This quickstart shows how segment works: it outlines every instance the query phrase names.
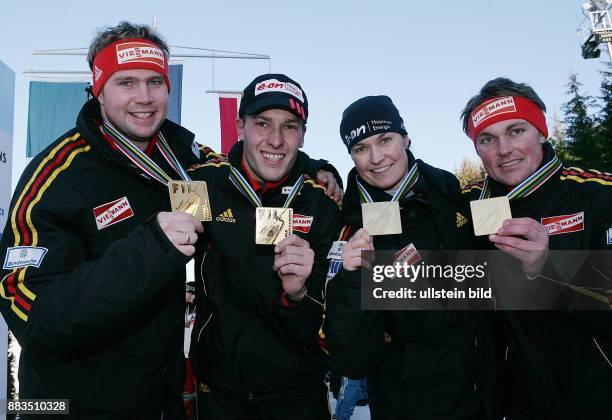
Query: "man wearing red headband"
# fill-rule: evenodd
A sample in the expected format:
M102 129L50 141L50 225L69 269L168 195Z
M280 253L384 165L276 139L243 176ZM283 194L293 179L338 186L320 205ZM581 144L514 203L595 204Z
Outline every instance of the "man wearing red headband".
M194 134L166 119L169 85L168 76L168 46L150 27L122 23L99 33L91 45L88 58L93 71L93 97L82 107L75 127L53 143L30 163L21 177L12 202L9 221L2 237L0 255L3 265L0 275L0 310L22 347L19 368L20 398L69 399L71 416L75 418L126 418L139 419L182 418L183 336L185 265L193 253L201 223L188 213L169 213L167 179L179 179L183 167L200 162L199 153L213 156L211 150L194 148Z
M548 134L545 117L545 105L530 86L502 78L489 81L467 104L462 113L464 131L472 140L487 173L485 180L464 188L464 195L469 201L504 196L509 198L512 215L495 234L483 237L482 249L498 249L510 256L524 274L501 280L494 278L496 290L508 290L509 283L517 288L530 303L522 307L515 305L503 309L540 309L517 311L506 310L498 312L507 351L502 353L504 369L500 379L500 385L503 414L509 419L610 418L609 398L612 393L612 320L609 303L603 304L603 310L575 310L576 306L599 309L600 301L606 301L605 289L582 287L580 282L586 279L592 284L602 284L609 289L612 270L609 257L601 258L612 246L612 175L597 171L563 166L547 139ZM559 258L560 250L592 250L582 261L575 261L572 253L566 252ZM508 296L498 294L497 303Z

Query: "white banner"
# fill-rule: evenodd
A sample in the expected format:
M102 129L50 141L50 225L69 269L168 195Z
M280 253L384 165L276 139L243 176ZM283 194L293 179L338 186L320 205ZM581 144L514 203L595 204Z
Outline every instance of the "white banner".
M8 67L4 63L0 61L0 181L0 233L3 229L8 218L8 209L11 196L12 174L13 130L14 101L15 73Z
M12 174L13 136L14 103L15 89L15 73L0 60L0 232L3 231L8 218L8 212L11 196ZM0 316L0 400L7 399L7 358L8 330L3 318ZM5 414L0 414L0 419L5 419Z

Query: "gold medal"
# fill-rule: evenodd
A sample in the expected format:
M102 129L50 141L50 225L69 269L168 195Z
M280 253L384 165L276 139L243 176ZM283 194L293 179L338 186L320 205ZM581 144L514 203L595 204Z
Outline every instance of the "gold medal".
M187 212L202 221L212 221L212 216L207 189L207 185L205 181L169 181L168 185L170 197L171 207L173 211L178 211Z
M275 245L287 237L292 234L293 212L292 208L268 207L256 207L255 243L259 245Z
M471 201L470 203L474 232L476 236L488 235L496 233L498 229L502 227L503 222L508 219L512 218L509 202L509 198L505 196Z
M402 233L401 221L399 203L398 201L385 201L381 202L362 203L362 214L363 226L371 236L380 235L385 235L398 234Z

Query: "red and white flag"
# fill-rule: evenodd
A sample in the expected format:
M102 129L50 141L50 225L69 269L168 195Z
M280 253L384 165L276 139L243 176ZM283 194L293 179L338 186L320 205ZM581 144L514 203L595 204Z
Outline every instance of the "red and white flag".
M235 122L238 116L239 96L240 95L220 93L219 96L220 120L221 130L221 152L227 154L231 148L238 140L238 135Z

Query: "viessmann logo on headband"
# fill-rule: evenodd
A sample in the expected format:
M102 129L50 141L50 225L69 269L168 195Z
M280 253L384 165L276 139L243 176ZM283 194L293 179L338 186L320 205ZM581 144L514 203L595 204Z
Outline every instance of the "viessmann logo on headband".
M478 127L480 124L488 119L501 114L507 113L516 112L516 105L513 97L509 96L507 97L500 97L483 103L482 105L472 112L471 117L474 128Z
M155 64L164 69L165 57L163 51L159 48L144 43L136 42L128 42L116 45L117 62L118 64L133 63L135 62Z

